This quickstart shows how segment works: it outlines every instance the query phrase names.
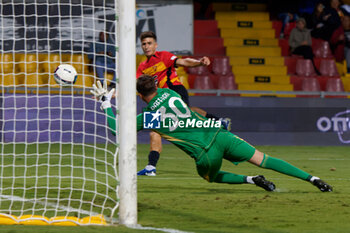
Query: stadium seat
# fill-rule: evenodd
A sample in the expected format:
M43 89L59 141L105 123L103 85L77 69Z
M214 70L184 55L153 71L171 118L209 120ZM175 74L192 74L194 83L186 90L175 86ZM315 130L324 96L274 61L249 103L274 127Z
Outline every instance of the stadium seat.
M320 63L320 73L324 76L331 76L331 77L335 76L339 76L339 74L336 65L335 61L330 59L322 59Z
M228 75L232 73L232 70L230 65L229 58L227 57L215 57L213 60L212 65L212 69L214 74L219 75Z
M24 76L24 83L25 83L27 87L35 87L39 85L43 84L42 80L40 75L36 74L29 74Z
M92 87L93 83L94 85L95 80L93 76L88 74L84 74L86 75L78 75L76 82L74 86L74 88L88 88ZM91 93L88 91L86 91L87 94ZM113 76L112 77L113 79Z
M329 78L327 81L326 87L326 91L331 92L344 92L344 87L341 79L339 78Z
M14 73L14 69L13 71L14 66L13 59L13 55L9 53L5 53L0 55L0 73L6 74L10 73Z
M15 86L19 84L20 79L19 78L18 79L19 75L13 74L3 74L2 76L2 80L0 84L0 85L7 86Z
M41 70L46 73L53 73L56 69L62 62L61 63L61 58L59 54L51 54L49 55L43 56L41 64Z
M206 66L197 66L199 67L194 67L188 68L188 73L191 74L202 75L206 75L210 73L208 67Z
M71 57L70 61L71 65L75 68L78 74L88 73L88 69L86 65L85 67L85 64L88 64L89 58L88 60L87 55L79 54L73 54Z
M35 54L22 54L22 56L20 56L19 64L19 68L20 72L28 74L37 73L38 69L38 62L37 55Z
M234 76L232 73L231 75L221 76L219 77L218 82L218 88L216 89L225 90L237 90L237 86L235 82ZM220 94L223 96L239 96L239 94Z
M194 89L205 90L214 89L214 85L210 76L208 75L199 75L195 78L194 85ZM195 95L214 95L216 94L202 93L200 93L198 94Z
M308 91L315 92L320 91L320 86L318 81L317 78L311 77L304 77L302 81L302 91ZM319 97L317 96L305 96L308 97Z
M296 72L296 63L298 59L297 57L289 56L284 58L284 63L286 67L287 65L287 74L295 74Z
M318 41L312 46L315 57L328 58L332 58L333 56L328 41L324 41L316 40L314 41Z
M233 74L230 75L222 76L219 77L218 82L218 89L225 90L236 90L237 88Z
M315 76L316 74L311 60L309 59L298 59L296 63L296 74L299 76Z

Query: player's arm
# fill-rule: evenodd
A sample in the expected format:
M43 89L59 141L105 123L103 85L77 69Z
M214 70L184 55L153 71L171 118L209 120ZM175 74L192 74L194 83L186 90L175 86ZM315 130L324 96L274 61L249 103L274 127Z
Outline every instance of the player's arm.
M199 59L199 60L191 58L179 58L175 61L175 65L177 66L190 67L205 66L209 66L210 64L210 59L207 57L205 56Z
M111 103L110 102L112 97L115 93L115 89L114 88L108 92L107 88L107 84L105 80L102 88L100 81L97 81L97 87L94 83L93 86L93 90L91 90L91 92L100 103L101 101L101 110L103 110L107 115L107 122L113 135L116 135L116 117L111 107ZM139 132L139 130L143 129L143 114L139 114L137 117L137 129Z
M111 107L111 102L112 97L115 93L115 89L114 88L109 91L107 89L107 83L105 80L102 86L100 81L97 81L97 87L94 83L93 86L93 90L90 91L94 96L101 104L101 110L103 110L107 115L107 121L110 128L112 134L116 136L116 117Z
M104 109L104 111L107 115L107 119L108 125L112 134L115 135L116 135L116 116L115 116L113 111L111 107Z

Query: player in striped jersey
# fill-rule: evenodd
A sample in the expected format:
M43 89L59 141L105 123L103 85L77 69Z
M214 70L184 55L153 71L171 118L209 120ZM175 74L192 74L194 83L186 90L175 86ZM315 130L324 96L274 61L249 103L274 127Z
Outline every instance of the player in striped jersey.
M184 102L190 107L188 93L185 87L182 85L176 72L176 68L179 66L187 67L208 66L210 65L210 61L208 57L203 57L198 60L190 58L179 58L170 52L164 51L157 51L158 44L157 43L157 38L154 32L149 31L141 33L140 38L143 51L148 60L140 63L137 70L137 77L143 74L153 76L159 88L168 88L173 90L179 94ZM156 166L159 159L162 148L161 137L156 132L150 132L150 152L148 158L148 165L142 170L138 172L138 175L156 176ZM213 118L221 121L226 128L226 129L230 130L230 119L226 118L222 119L199 108L195 107L191 107L192 110L208 118Z

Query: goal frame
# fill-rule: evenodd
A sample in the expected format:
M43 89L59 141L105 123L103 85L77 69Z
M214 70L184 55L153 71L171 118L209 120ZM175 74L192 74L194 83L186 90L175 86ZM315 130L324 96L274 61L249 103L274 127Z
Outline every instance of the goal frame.
M119 140L120 144L119 157L119 177L120 181L119 192L120 201L119 208L119 223L129 226L137 225L137 178L136 155L137 151L136 134L136 72L136 31L135 27L136 22L135 17L135 0L115 0L116 10L117 8L118 26L116 32L119 44L118 70L119 84L119 94L118 92L120 116L119 117Z

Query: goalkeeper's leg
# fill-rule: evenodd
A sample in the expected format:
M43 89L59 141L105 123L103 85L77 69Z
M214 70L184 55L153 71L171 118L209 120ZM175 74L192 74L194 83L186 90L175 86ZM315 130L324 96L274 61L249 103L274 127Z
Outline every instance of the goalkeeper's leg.
M143 169L138 172L137 175L141 175L154 176L156 175L156 166L160 156L160 154L162 150L162 144L161 137L158 133L154 132L151 132L150 135L150 152L148 156L148 165Z
M281 173L301 179L310 182L322 191L324 192L327 191L332 191L332 187L323 181L319 178L315 176L313 176L306 172L294 166L283 160L269 156L257 150L256 150L253 156L249 161L251 163L260 167L273 170Z
M217 141L225 150L224 158L234 163L240 163L238 162L248 161L253 164L260 167L272 170L310 182L314 185L318 187L322 191L332 191L332 187L317 177L313 176L306 172L292 165L287 162L280 159L269 156L257 150L251 145L235 135L229 132L224 132L217 135Z

